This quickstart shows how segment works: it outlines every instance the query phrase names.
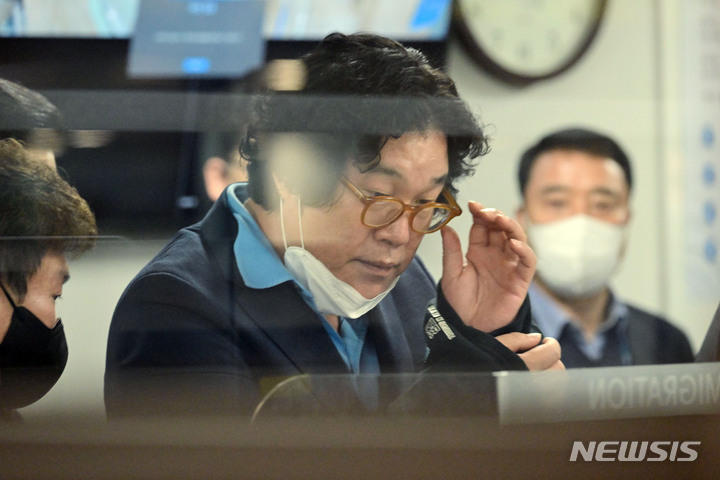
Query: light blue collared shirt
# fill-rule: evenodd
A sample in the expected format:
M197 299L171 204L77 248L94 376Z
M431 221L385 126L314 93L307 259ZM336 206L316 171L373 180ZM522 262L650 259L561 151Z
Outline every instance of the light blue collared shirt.
M317 314L343 360L352 373L380 373L379 363L374 345L365 341L369 323L366 315L356 319L341 318L339 332L335 330L317 310L312 294L302 285L295 278L283 263L253 217L244 206L241 199L246 197L247 183L236 183L225 190L229 206L238 224L238 234L234 244L234 255L240 273L246 285L256 289L267 289L291 280L295 284L303 298Z
M618 329L618 337L621 343L620 348L622 365L632 365L631 353L627 341L627 327L628 307L611 294L609 308L607 308L607 315L594 338L588 341L574 319L561 308L555 301L533 282L530 287L528 292L530 299L533 319L544 335L558 339L567 325L570 325L573 340L584 354L591 360L598 361L602 358L608 338L609 333L614 329Z

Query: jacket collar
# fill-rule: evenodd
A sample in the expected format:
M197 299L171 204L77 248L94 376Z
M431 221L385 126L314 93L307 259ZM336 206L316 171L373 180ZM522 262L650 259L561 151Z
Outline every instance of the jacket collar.
M328 335L317 312L311 309L303 299L293 282L286 282L271 288L255 289L246 286L238 270L233 251L233 246L238 230L237 223L233 216L224 192L215 203L199 226L199 232L204 247L225 279L233 285L236 306L283 351L299 370L305 373L347 373L347 368Z

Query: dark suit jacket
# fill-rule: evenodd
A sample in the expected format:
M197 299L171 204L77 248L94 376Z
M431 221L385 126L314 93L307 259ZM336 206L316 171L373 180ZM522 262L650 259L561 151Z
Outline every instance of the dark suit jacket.
M349 372L318 316L301 297L294 283L288 282L266 289L253 289L245 285L236 266L233 250L238 228L223 194L202 222L180 231L160 253L140 272L123 293L114 313L109 333L105 380L105 405L109 416L141 412L145 414L251 412L257 401L281 380L299 374L336 374ZM369 313L368 339L375 344L382 373L418 372L424 368L427 350L423 325L427 303L436 296L436 288L430 274L416 258L402 275L392 292ZM479 343L490 344L491 357L479 370L524 368L522 361L493 338L483 333ZM523 311L517 329L526 330L524 321L529 324L529 311Z
M627 324L627 347L631 356L632 365L642 365L684 363L692 362L694 358L691 346L684 333L665 319L627 304L628 309ZM565 331L557 338L562 348L563 362L567 368L580 368L618 366L622 365L620 349L620 344L614 335L606 345L602 357L598 360L590 359L583 353L573 335Z
M665 319L632 306L628 305L629 312L628 325L628 339L634 365L664 364L693 362L694 358L693 350L685 334Z
M713 318L705 338L701 347L697 354L696 361L701 362L709 362L720 361L720 304Z

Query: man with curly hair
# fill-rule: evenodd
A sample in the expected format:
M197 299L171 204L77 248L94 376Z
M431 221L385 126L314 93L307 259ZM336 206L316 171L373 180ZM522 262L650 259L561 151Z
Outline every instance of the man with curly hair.
M474 220L465 257L457 233L446 224L462 212L454 198L456 181L474 171L473 160L489 150L485 133L447 75L431 66L421 52L389 39L369 34L331 34L299 61L302 82L298 90L262 95L240 150L247 163L249 182L229 185L202 222L183 230L130 283L117 305L110 328L105 379L105 410L112 416L134 413L248 414L279 381L296 375L417 373L422 371L467 372L561 368L559 344L532 331L526 296L536 262L519 225L508 217L471 201L468 208ZM440 230L443 236L444 273L438 286L415 254L424 235ZM387 406L378 399L371 408Z

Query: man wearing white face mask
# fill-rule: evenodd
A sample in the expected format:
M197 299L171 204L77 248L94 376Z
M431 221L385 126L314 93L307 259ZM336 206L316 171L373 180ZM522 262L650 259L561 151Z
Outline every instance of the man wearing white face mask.
M563 362L568 367L588 367L689 362L694 359L690 345L683 332L663 319L622 302L609 288L609 281L620 266L626 243L630 217L629 198L632 185L632 174L628 157L618 144L608 137L586 129L566 129L549 134L522 155L519 168L519 183L524 202L516 216L528 233L529 242L538 256L536 276L530 290L533 319L545 334L559 339L563 350Z
M562 369L558 342L532 332L526 291L534 273L535 257L518 222L472 201L467 208L473 220L465 256L457 233L446 224L462 212L454 197L454 181L473 172L473 159L487 152L487 139L475 116L460 98L450 77L431 66L421 53L389 39L369 34L331 34L298 62L304 82L298 91L262 95L256 117L239 150L248 163L249 182L229 185L200 224L184 229L132 281L117 304L109 333L104 399L108 415L192 413L249 414L272 388L285 378L299 375L416 373L429 371L475 372ZM438 230L443 238L443 274L438 287L415 254L423 237ZM393 390L362 398L363 404L381 410L402 392ZM348 408L345 398L332 397L317 405Z

